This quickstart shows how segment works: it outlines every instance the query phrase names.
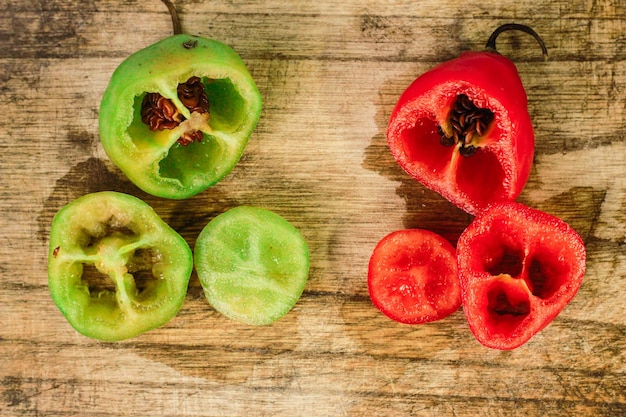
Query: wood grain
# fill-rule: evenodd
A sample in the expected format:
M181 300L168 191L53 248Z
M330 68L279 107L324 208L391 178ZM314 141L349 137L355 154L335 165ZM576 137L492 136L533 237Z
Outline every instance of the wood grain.
M0 414L4 416L349 416L621 416L626 414L626 141L626 5L623 0L531 1L389 1L176 1L185 31L218 39L234 47L248 65L264 98L263 116L240 163L223 182L186 202L169 201L149 196L134 187L106 157L99 142L97 120L99 102L113 70L128 55L172 33L168 14L161 1L66 1L4 0L0 8L0 221L4 242L0 247ZM465 50L482 48L493 28L510 21L528 24L542 34L550 53L545 63L531 37L510 33L499 38L498 49L516 63L527 91L536 135L535 165L520 201L564 218L583 236L588 252L588 270L580 292L552 324L519 349L505 353L482 348L473 338L460 311L441 321L417 327L389 321L370 304L366 288L367 261L377 241L392 230L417 226L434 230L453 242L472 218L406 176L390 155L384 134L391 109L406 86L423 71ZM195 274L181 312L168 325L131 340L113 344L97 342L78 335L63 318L48 294L46 269L49 223L58 208L82 194L102 190L120 190L144 199L193 246L200 229L218 213L242 203L266 207L284 216L301 230L311 249L311 275L302 299L286 317L269 327L254 328L227 320L207 305Z

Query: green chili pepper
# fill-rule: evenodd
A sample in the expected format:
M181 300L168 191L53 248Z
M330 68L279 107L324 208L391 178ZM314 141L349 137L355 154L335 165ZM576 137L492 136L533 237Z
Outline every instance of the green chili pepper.
M218 41L185 34L176 34L135 53L122 62L115 71L105 92L100 106L99 125L101 141L107 155L136 186L153 195L166 198L179 199L191 197L222 180L240 160L250 136L259 120L262 103L260 94L244 63L234 50Z
M184 300L193 266L192 252L185 240L165 223L146 203L130 195L109 191L85 195L64 206L55 216L51 225L48 268L49 286L53 300L72 326L83 335L106 341L114 341L130 338L165 324L176 315Z

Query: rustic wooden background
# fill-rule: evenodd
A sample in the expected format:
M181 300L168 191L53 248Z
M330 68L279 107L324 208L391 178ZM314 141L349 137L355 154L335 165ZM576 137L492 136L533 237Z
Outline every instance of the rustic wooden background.
M265 101L262 117L241 162L224 182L186 202L153 198L135 188L107 158L99 142L97 124L99 102L113 70L128 55L171 34L170 18L160 0L2 0L0 7L0 257L0 412L1 416L621 416L626 415L626 141L626 4L625 0L491 1L464 0L222 1L176 0L184 31L220 40L235 48L249 66ZM461 311L442 321L422 326L401 325L388 320L372 306L367 295L366 273L370 252L381 237L396 229L421 226L454 240L472 218L406 176L389 154L384 133L390 112L403 89L423 71L468 49L481 49L494 27L510 21L532 25L546 40L551 59L544 63L535 42L525 34L505 34L498 41L499 50L516 63L528 93L530 110L536 130L535 166L520 201L564 218L582 234L588 250L588 272L579 294L550 326L517 351L501 352L482 348L471 336ZM180 314L164 327L123 343L102 343L80 336L69 326L51 300L47 286L47 237L52 216L63 205L84 193L117 189L143 198L193 246L200 229L218 213L242 203L266 207L284 216L300 229L309 243L313 268L302 301L283 319L270 327L254 328L227 320L208 307L195 274Z

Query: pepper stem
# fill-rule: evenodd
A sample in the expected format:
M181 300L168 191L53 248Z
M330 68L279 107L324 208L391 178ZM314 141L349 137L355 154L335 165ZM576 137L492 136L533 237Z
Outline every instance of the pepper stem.
M492 34L488 40L486 44L486 49L491 50L497 53L496 44L496 40L498 36L502 33L506 31L515 30L521 31L530 35L533 36L540 46L542 50L542 53L545 59L547 59L548 53L547 49L544 42L540 36L531 28L525 25L513 23L507 23L509 24L504 24L497 28Z
M173 28L174 35L182 34L182 29L179 17L178 16L175 6L168 0L162 0L162 1L167 7L170 14L172 20Z

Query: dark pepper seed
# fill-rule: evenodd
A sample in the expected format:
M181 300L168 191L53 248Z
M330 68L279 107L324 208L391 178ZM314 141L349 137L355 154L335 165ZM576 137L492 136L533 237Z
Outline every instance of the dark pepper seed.
M478 150L478 148L472 145L468 145L470 146L462 146L459 150L460 154L465 157L470 157L474 155Z
M444 134L442 134L440 138L440 144L444 146L449 147L453 146L455 143L454 137L449 137Z

